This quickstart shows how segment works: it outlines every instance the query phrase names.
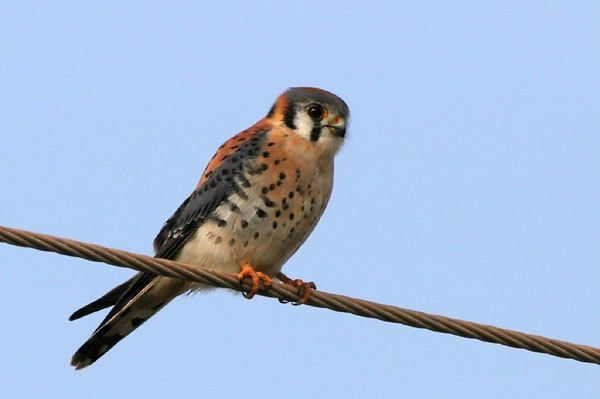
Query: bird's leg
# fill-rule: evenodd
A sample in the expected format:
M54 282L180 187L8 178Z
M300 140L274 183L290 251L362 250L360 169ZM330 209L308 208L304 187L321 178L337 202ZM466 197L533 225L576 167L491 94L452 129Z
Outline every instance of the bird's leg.
M237 277L241 284L243 284L243 280L247 277L250 277L252 281L252 286L248 292L242 292L243 296L248 299L252 299L257 292L259 291L261 282L267 290L272 284L272 279L264 273L256 271L254 269L250 264L244 263L240 272Z
M291 303L295 305L305 304L312 291L316 290L316 286L314 282L305 282L301 279L297 279L293 280L281 272L280 272L275 276L285 284L293 285L293 286L298 288L298 294L301 298L296 302ZM280 302L287 303L287 301L280 299Z

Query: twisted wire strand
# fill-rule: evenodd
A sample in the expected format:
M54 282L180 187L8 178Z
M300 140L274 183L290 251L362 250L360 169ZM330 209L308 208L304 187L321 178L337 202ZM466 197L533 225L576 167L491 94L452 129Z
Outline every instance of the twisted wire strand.
M313 291L307 300L308 305L409 326L507 346L584 362L600 364L600 349L568 342L472 322L421 312L320 291ZM157 274L189 280L238 291L250 289L250 283L246 281L241 285L236 275L210 269L152 257L63 238L0 226L0 241L8 244L61 254ZM296 288L289 285L274 283L270 289L260 292L259 295L290 301L298 301L299 297Z

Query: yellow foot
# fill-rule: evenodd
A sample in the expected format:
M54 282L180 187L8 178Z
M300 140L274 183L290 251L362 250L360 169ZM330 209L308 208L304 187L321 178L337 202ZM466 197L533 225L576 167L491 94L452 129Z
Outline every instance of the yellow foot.
M305 282L300 279L291 279L281 272L279 272L276 277L285 284L293 285L293 286L298 288L298 294L301 298L296 302L292 302L292 305L300 305L306 303L312 291L316 290L316 286L314 282ZM279 301L282 303L287 303L288 301L280 299Z
M261 282L265 290L269 288L272 284L272 279L264 273L255 271L253 267L248 264L243 264L241 272L237 275L241 285L246 277L250 277L252 281L252 285L249 291L247 292L242 291L242 295L248 299L252 299L255 295L260 289Z

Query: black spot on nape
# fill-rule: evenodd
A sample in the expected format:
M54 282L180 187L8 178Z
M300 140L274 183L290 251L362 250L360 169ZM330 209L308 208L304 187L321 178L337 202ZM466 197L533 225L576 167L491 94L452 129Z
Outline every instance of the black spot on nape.
M275 213L275 217L277 217L281 216L281 211L279 210L278 209Z
M316 142L319 138L321 134L321 127L320 125L316 125L311 129L310 139L312 142Z
M293 199L293 198L295 194L293 191L290 191L288 195L289 199Z
M247 228L249 224L248 221L244 220L242 220L241 223L241 227L243 228Z
M131 319L131 324L133 328L136 328L143 323L146 319L138 317Z
M235 243L235 239L231 238L233 239L230 239L228 244L230 245L228 246L233 246Z
M259 236L259 232L255 232L253 236L254 239L257 239Z
M274 145L274 142L270 142L266 145L270 147Z
M291 129L296 129L294 122L295 117L296 113L295 108L291 104L285 109L284 116L284 121L285 125Z
M284 180L286 177L285 173L281 172L279 175L279 179Z
M290 213L289 215L289 219L292 220L293 220L295 215L293 214L295 213Z
M260 166L260 168L263 170L261 171L266 171L268 169L268 165L264 163L263 162Z
M270 155L271 154L267 151L264 151L262 154L262 155L264 158L268 158Z
M278 226L277 220L276 222L275 220L272 224L273 229L276 229Z
M261 192L263 194L267 194L269 192L269 188L267 187L262 187Z
M279 161L278 159L274 161L275 166L276 165L279 165L280 161L280 159Z

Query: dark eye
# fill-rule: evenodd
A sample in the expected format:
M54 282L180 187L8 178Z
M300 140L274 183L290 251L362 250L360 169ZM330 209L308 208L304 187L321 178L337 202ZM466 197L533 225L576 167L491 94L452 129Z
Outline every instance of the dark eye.
M324 114L324 110L322 106L318 104L312 104L308 106L307 110L307 114L313 119L318 119L322 118Z

